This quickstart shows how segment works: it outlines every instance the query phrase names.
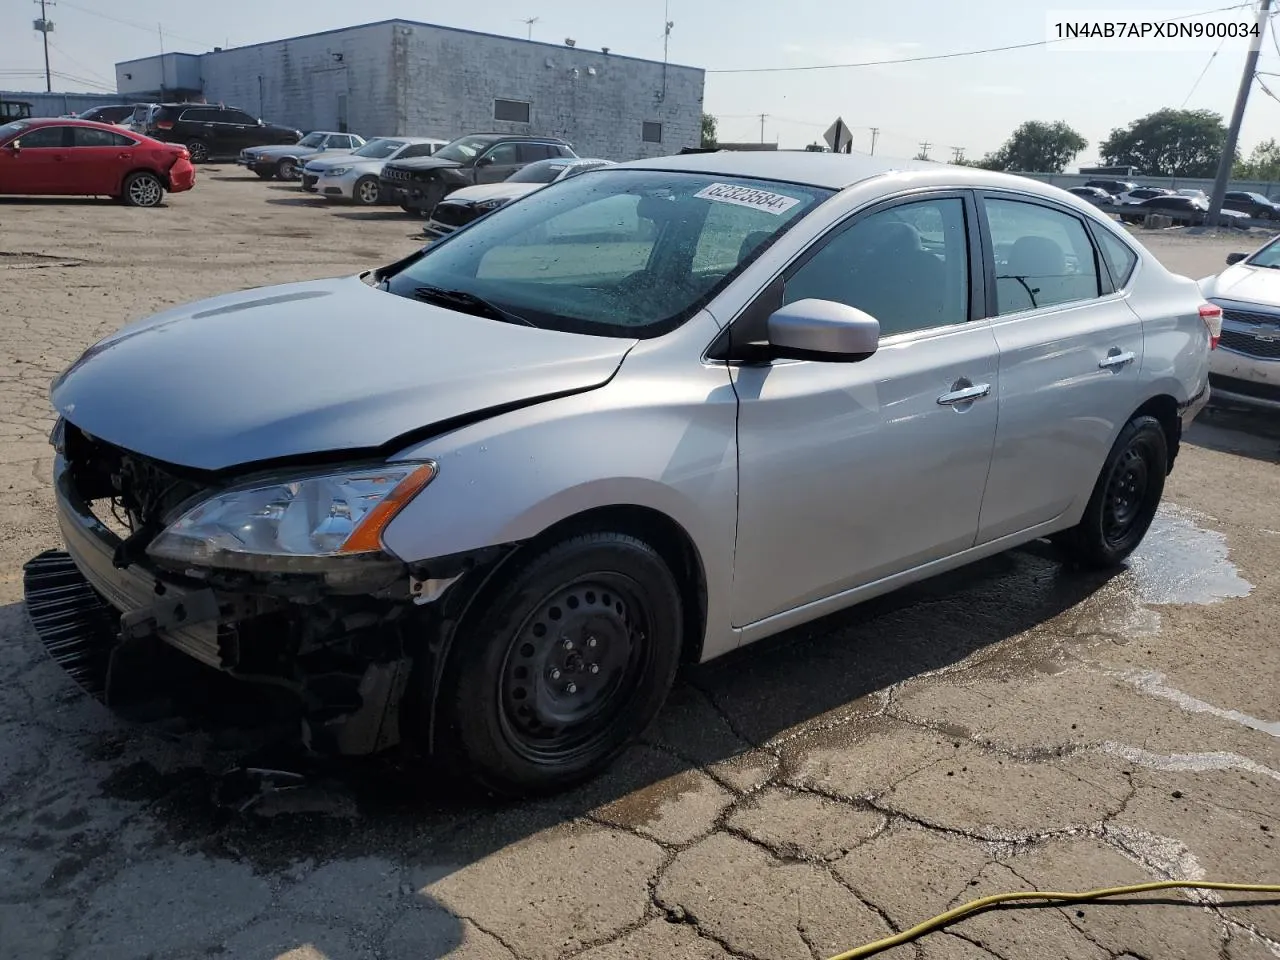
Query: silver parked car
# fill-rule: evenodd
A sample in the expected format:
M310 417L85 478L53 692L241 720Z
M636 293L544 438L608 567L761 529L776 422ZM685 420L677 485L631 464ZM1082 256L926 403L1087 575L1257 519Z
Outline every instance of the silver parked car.
M1210 380L1216 399L1271 410L1280 410L1280 238L1278 234L1253 253L1233 253L1227 257L1228 270L1201 281L1201 289L1208 300L1222 308L1223 316L1220 348L1211 355Z
M64 665L119 705L161 679L161 651L289 696L312 749L351 754L380 750L404 738L485 790L514 795L556 790L597 773L655 718L680 663L706 660L882 593L1038 538L1052 537L1076 563L1119 565L1146 535L1186 425L1207 401L1209 352L1221 313L1090 205L1056 188L997 172L834 154L721 152L629 162L551 185L393 264L356 276L238 292L157 314L93 345L53 383L56 510L66 546L28 564L25 595L37 630Z
M325 131L312 131L294 144L278 144L248 148L241 151L236 162L257 174L262 179L296 180L303 165L308 161L348 154L365 145L366 141L360 136L348 133Z
M431 156L449 141L423 137L379 137L368 141L364 146L345 157L319 157L309 161L303 169L301 186L304 191L318 194L330 201L351 201L364 206L391 201L380 186L379 175L384 164L393 159Z

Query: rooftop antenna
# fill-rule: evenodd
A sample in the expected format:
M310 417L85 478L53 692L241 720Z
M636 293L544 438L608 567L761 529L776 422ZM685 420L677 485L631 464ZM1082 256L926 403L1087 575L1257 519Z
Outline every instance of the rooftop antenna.
M532 32L534 24L540 21L540 17L535 16L530 18L525 18L521 20L528 28L528 39L532 40Z

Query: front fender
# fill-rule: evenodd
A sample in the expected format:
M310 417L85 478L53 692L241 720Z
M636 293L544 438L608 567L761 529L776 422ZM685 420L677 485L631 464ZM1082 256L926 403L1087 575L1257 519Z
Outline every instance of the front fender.
M495 417L401 451L396 459L433 458L441 468L432 483L395 517L384 533L384 547L407 562L419 562L532 539L557 523L603 506L640 506L663 513L687 532L703 564L707 585L709 626L728 614L720 605L729 595L736 528L737 449L736 436L737 401L726 368L691 360L685 370L663 374L642 348L628 357L615 379L598 390L542 403Z

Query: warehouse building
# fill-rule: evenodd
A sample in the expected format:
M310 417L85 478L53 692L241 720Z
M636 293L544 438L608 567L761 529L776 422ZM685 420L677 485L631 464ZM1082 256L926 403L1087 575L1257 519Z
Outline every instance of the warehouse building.
M365 135L418 135L449 139L469 132L496 132L559 136L571 141L581 155L623 160L670 154L699 143L704 81L703 69L621 56L604 49L590 51L572 43L550 44L397 19L281 40L199 54L170 53L116 64L117 89L125 101L199 100L239 107L267 120L304 129L329 129Z

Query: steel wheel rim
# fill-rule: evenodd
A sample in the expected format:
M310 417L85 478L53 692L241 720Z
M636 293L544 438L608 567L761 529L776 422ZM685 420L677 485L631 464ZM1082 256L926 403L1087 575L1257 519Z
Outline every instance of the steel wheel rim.
M641 598L643 592L636 580L618 573L597 573L581 577L549 593L517 629L507 651L498 679L499 717L502 732L510 748L527 760L545 764L566 764L595 753L610 736L615 721L633 706L652 655L650 621Z
M291 162L286 160L281 163L280 168L280 176L284 179L294 179L296 174L296 166Z
M370 182L364 182L358 186L358 190L360 202L366 204L372 204L376 202L378 195L379 188L377 184Z
M129 187L130 198L137 206L152 206L159 202L162 192L160 185L153 177L138 177L133 180Z
M1136 444L1128 447L1113 466L1107 482L1103 515L1103 534L1109 544L1115 545L1126 539L1140 519L1146 506L1147 495L1150 488L1152 467L1140 446Z

